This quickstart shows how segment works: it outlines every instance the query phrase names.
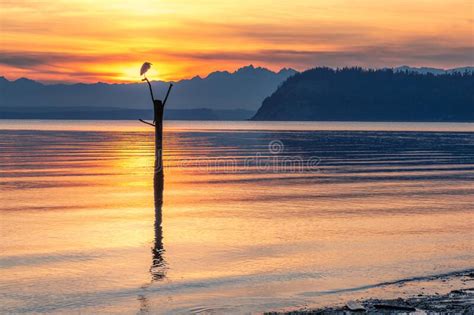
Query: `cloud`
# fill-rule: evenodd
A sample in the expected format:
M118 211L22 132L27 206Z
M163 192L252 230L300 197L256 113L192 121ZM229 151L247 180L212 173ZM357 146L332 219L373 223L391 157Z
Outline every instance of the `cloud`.
M110 80L114 81L123 74L111 65L111 63L130 62L128 54L122 54L80 55L76 55L68 53L45 53L13 51L4 52L0 52L0 68L2 71L1 75L12 77L18 77L25 76L45 82L95 82L99 80L109 81ZM105 66L96 71L97 65L103 64Z
M123 64L129 65L135 59L139 64L141 59L159 60L165 64L178 65L189 77L199 74L203 75L214 70L223 70L234 65L256 64L276 69L284 67L291 67L302 70L318 66L340 67L349 66L360 66L368 68L389 67L407 64L414 66L433 66L446 68L474 65L474 46L470 44L457 46L448 41L443 42L435 38L425 37L397 43L379 43L372 45L348 45L332 49L250 49L237 51L220 49L210 50L184 50L160 49L144 50L133 53L122 53L82 54L12 51L4 51L0 53L0 65L6 66L7 72L1 75L24 75L49 80L84 81L109 80L123 76ZM173 75L164 73L171 70L163 66L161 75ZM273 38L274 33L264 34Z
M391 44L386 44L367 46L355 46L344 48L340 50L316 50L266 49L253 51L237 52L222 51L200 52L172 52L164 53L171 57L181 59L213 61L239 61L269 64L283 66L291 66L301 69L305 69L316 66L329 66L333 67L352 66L375 67L393 66L402 64L425 65L435 64L447 66L454 65L474 65L474 46L463 46L451 47L442 44L419 42L408 42L397 45Z
M49 63L51 62L51 56L44 56L35 54L15 53L0 53L0 64L16 67L23 68L27 68L36 66Z
M214 23L198 21L189 21L182 25L189 30L199 29L212 39L234 39L250 41L261 43L278 45L293 44L332 44L330 45L339 44L351 43L355 41L365 41L373 39L374 27L370 27L348 23L324 22L320 21L309 24L302 24L288 25L276 23L240 23L236 24L222 23Z
M32 68L45 65L50 66L74 63L93 63L106 62L129 61L129 56L126 54L112 54L90 55L86 55L66 53L29 52L19 51L4 51L0 53L0 64L20 68Z

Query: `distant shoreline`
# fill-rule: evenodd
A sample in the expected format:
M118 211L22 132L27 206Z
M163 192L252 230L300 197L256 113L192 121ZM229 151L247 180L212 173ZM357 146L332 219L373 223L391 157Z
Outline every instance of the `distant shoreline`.
M262 120L240 119L234 119L230 118L226 119L212 119L200 118L190 119L189 117L183 118L176 117L166 118L163 120L172 121L247 121L255 123L263 122L264 123L269 123L273 122L278 123L316 123L320 122L325 123L337 122L339 123L343 122L354 123L467 123L465 124L474 123L474 120L415 120L349 120L351 119L343 120L344 119L338 120ZM72 120L103 121L107 120L114 121L134 121L139 119L137 118L115 117L74 117L64 116L66 117L44 116L36 116L12 115L5 116L0 114L0 120Z
M96 108L92 107L69 107L23 108L4 107L6 108L0 108L0 119L38 119L61 120L124 120L153 119L153 109L139 109L112 107L100 107ZM210 108L192 108L188 109L166 109L164 120L245 120L251 117L255 113L253 111L242 109L222 110Z

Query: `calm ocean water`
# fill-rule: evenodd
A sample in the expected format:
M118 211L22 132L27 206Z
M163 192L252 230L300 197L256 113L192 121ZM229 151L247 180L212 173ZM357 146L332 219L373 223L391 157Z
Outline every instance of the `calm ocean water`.
M344 294L389 281L445 273L474 267L474 124L401 123L349 123L166 122L164 160L165 167L164 190L157 189L153 181L153 134L151 129L131 121L0 121L0 313L48 312L53 313L146 313L255 312L317 306L346 299ZM163 193L163 205L155 204L154 195Z

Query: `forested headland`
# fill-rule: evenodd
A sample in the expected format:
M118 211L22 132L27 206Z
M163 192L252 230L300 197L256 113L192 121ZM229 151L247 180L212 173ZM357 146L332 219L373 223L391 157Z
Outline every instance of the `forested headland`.
M474 76L472 72L456 73L434 75L430 73L422 74L410 71L395 71L391 69L377 70L366 70L359 68L332 69L328 68L315 68L292 76L282 83L275 92L264 100L262 105L254 116L252 120L349 121L474 121Z

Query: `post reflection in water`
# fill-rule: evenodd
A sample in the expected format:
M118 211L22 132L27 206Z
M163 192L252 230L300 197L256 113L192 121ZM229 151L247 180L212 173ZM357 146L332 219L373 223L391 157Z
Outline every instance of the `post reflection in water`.
M154 192L154 208L155 212L154 229L154 243L151 250L152 256L152 262L149 271L151 275L151 282L143 286L142 289L145 289L150 286L153 282L165 280L166 274L166 262L163 257L164 251L163 241L162 218L163 193L164 187L164 174L163 169L160 167L161 163L158 158L155 162L155 166L153 182ZM140 304L138 314L146 314L150 312L149 300L146 294L139 294L137 298Z
M163 257L164 252L163 241L162 218L163 193L164 187L164 176L163 169L158 166L162 164L158 161L156 161L154 176L154 205L155 211L154 234L154 245L152 249L152 263L150 269L150 273L152 277L152 281L158 281L164 279L166 275L166 262Z

